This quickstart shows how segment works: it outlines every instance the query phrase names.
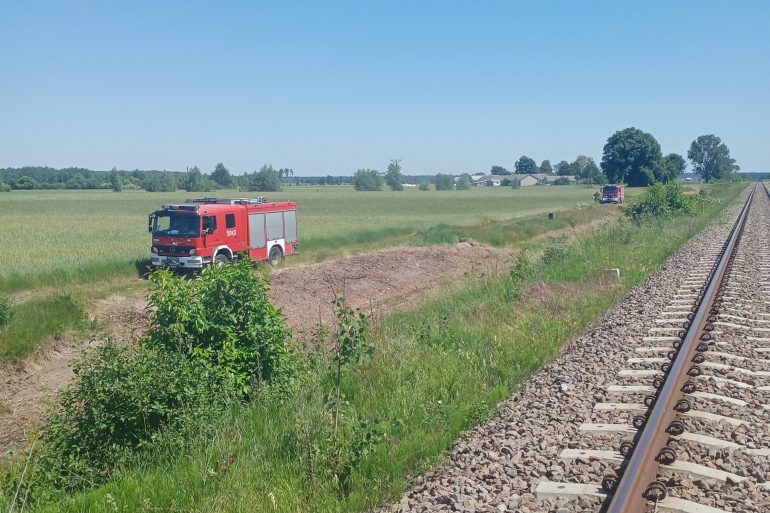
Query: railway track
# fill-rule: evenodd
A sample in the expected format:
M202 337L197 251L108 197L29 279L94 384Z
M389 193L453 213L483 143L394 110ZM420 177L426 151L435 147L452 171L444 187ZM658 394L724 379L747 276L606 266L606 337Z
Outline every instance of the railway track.
M616 382L606 388L606 399L595 403L589 421L582 423L578 431L594 441L589 449L574 443L564 447L558 456L567 469L559 481L541 481L536 488L537 499L591 497L600 499L600 511L608 513L638 513L652 511L669 511L689 513L750 512L770 512L770 293L770 192L763 184L754 187L722 246L705 250L655 320L643 342L618 373ZM589 511L579 506L575 511Z

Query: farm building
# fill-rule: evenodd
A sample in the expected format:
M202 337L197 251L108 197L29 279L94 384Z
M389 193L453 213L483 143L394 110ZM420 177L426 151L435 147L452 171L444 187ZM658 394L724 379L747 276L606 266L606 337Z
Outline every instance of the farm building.
M546 185L565 184L563 183L572 184L578 182L574 176L564 176L541 174L514 174L510 175L472 175L471 180L472 186L483 187L492 187L513 185L516 181L521 186Z

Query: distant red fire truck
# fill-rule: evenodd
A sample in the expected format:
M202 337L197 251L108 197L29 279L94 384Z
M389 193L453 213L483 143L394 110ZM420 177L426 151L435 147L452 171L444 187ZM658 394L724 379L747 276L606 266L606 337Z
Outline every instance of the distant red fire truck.
M230 199L208 198L190 200L185 204L167 204L149 215L149 230L152 235L151 265L155 267L172 267L182 269L201 269L211 264L222 264L233 261L244 255L255 261L267 261L272 265L278 265L284 256L293 254L299 246L296 202L267 202L263 196L253 199Z
M622 184L606 184L602 189L600 200L600 203L624 203L624 189Z

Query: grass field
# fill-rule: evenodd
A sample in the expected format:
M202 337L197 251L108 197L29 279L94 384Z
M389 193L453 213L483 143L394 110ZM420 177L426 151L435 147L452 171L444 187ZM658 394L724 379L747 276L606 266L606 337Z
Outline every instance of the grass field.
M660 266L678 248L737 198L743 186L737 185L718 190L719 203L713 203L696 214L641 224L627 222L603 224L576 241L544 241L549 257L534 263L523 276L522 296L512 293L512 279L506 276L476 282L413 311L392 316L375 328L375 356L350 368L344 378L345 415L361 428L349 444L364 443L367 450L351 469L347 485L342 489L334 476L310 463L317 438L308 426L326 426L333 422L328 407L329 368L322 366L310 371L307 381L289 401L260 401L223 419L215 436L191 440L184 450L149 453L117 470L107 484L81 494L57 494L35 505L34 511L56 512L117 511L275 511L289 513L308 511L330 513L368 511L398 500L412 477L436 464L461 433L494 414L496 404L535 370L554 356L567 338L582 332L592 319ZM597 287L597 278L606 267L620 267L622 280L614 287ZM546 297L527 297L527 284L535 283L554 292Z
M148 257L147 214L167 202L182 202L193 194L184 192L166 193L91 191L16 191L0 195L0 240L4 241L0 246L0 292L10 292L40 285L55 284L71 280L86 281L135 272L136 263ZM333 257L339 251L352 246L364 247L386 239L405 238L438 226L459 226L480 225L489 220L508 220L591 205L594 189L581 186L477 189L466 191L355 192L351 187L285 187L283 192L270 194L268 198L276 200L294 200L299 203L301 248L300 261L314 261ZM241 197L245 194L237 191L219 191L217 195L223 197ZM415 239L415 243L430 243L433 239L429 236Z

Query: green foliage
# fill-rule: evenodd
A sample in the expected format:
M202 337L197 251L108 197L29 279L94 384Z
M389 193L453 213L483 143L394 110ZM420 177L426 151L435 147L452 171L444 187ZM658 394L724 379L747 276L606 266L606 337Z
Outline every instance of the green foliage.
M383 179L378 171L370 169L360 169L355 172L353 179L354 189L357 191L378 191L382 189L383 183Z
M735 160L730 157L729 148L722 142L720 138L712 134L697 137L692 143L688 152L688 157L692 163L694 171L698 174L707 182L724 178L739 170L741 168L735 164Z
M10 300L7 295L0 294L0 327L7 325L13 317L13 311L12 306Z
M69 491L90 487L108 479L113 468L124 459L159 442L181 444L186 436L210 422L237 398L236 390L217 368L186 358L181 354L150 348L143 348L133 353L125 347L106 346L87 352L75 365L76 381L62 393L59 403L48 416L46 426L41 435L41 473L39 484L49 484L58 489Z
M426 182L421 182L418 187L419 190L422 191L429 191L430 189L430 187L428 183Z
M509 175L512 173L504 167L497 165L493 165L490 170L490 175Z
M402 191L404 178L401 172L400 160L391 160L387 168L385 176L385 181L390 188L394 191Z
M187 192L209 192L216 189L216 183L203 175L197 166L193 166L187 173L185 179L183 187Z
M217 163L215 168L211 175L211 180L216 183L219 187L226 188L233 186L233 179L229 171L222 163Z
M628 203L623 209L626 216L638 221L643 221L652 218L669 217L694 212L694 202L693 198L686 196L679 182L672 181L666 184L657 183L647 189L644 194Z
M683 173L686 167L685 159L680 155L675 153L671 153L663 157L654 171L655 180L661 182L668 182L674 180Z
M536 162L532 159L524 155L523 155L515 162L515 172L519 174L538 173L538 168Z
M333 301L337 322L337 329L335 339L335 363L340 366L344 365L352 361L359 361L372 355L374 348L369 342L369 322L367 316L361 312L356 312L348 305L344 297L340 296Z
M7 183L0 181L0 192L9 192L11 191L11 187Z
M553 172L553 168L550 162L550 160L546 159L547 160L543 160L539 168L541 173L548 174L552 174Z
M49 337L59 338L69 328L76 326L85 316L84 310L79 301L70 294L58 292L50 296L30 299L12 307L13 315L0 332L0 360L21 359L31 354Z
M456 186L457 190L469 190L471 187L471 183L469 175L465 174L464 174L460 176L456 182Z
M111 187L114 192L121 192L123 189L123 184L122 179L119 172L114 166L110 172L109 179Z
M550 238L543 252L541 260L544 265L552 265L564 261L573 249L569 239L566 235L562 235L562 236Z
M242 177L240 189L244 191L251 192L257 191L262 192L277 192L282 190L281 183L281 177L278 171L273 168L272 165L263 165L260 170L250 174L246 174Z
M162 172L164 173L149 175L141 182L142 187L149 192L176 192L178 189L178 183L174 174L170 172Z
M34 178L27 176L21 176L12 184L13 188L20 190L30 190L38 188L38 183Z
M604 147L601 167L610 183L619 183L626 182L630 186L647 186L655 180L653 170L657 168L661 157L660 146L653 136L636 128L633 127L618 131L609 137Z
M449 175L438 173L435 179L436 190L439 191L453 190L455 185L453 177Z
M250 393L267 384L280 388L288 387L293 377L293 355L287 345L291 333L284 325L282 314L267 298L268 283L265 277L254 269L246 258L237 263L219 268L210 268L197 280L188 280L167 270L155 271L150 277L152 287L148 295L149 303L155 309L150 315L151 326L144 341L146 345L181 353L200 363L212 365L222 370L233 379L243 393Z

